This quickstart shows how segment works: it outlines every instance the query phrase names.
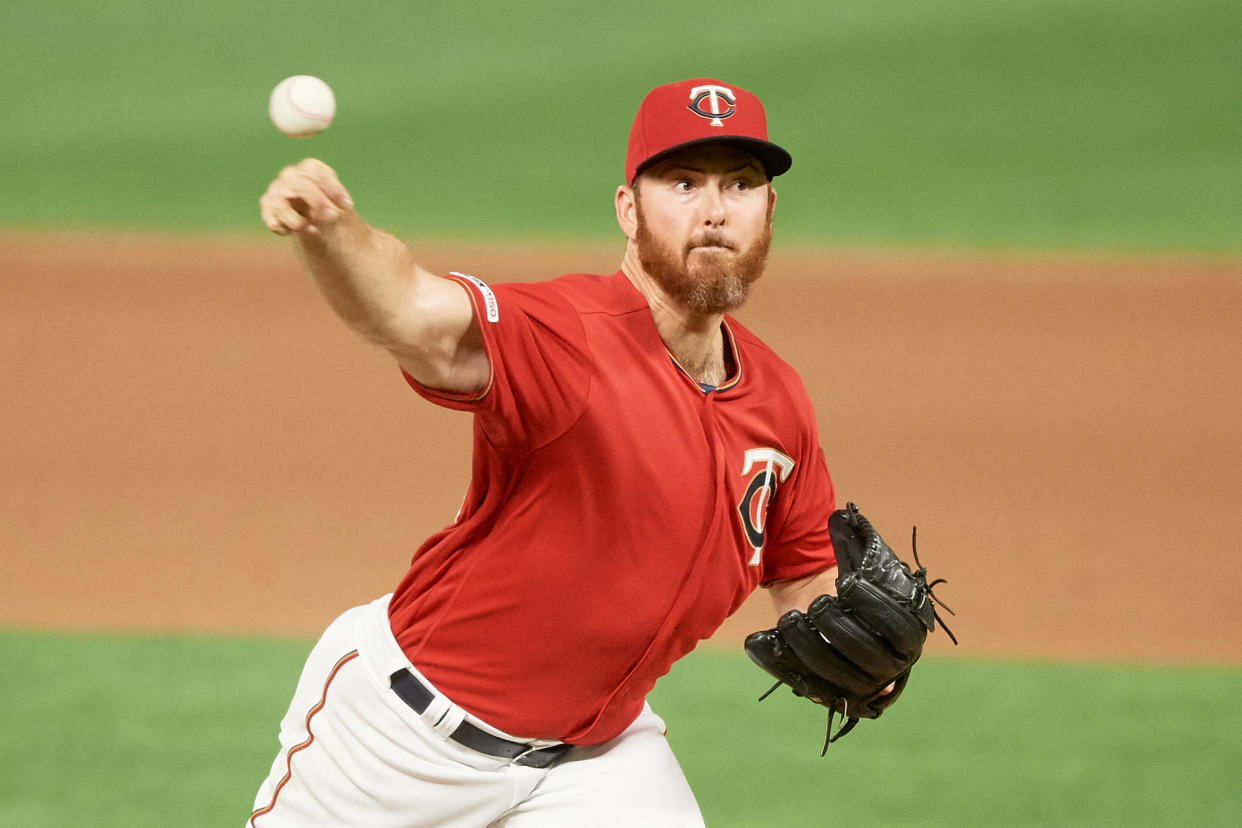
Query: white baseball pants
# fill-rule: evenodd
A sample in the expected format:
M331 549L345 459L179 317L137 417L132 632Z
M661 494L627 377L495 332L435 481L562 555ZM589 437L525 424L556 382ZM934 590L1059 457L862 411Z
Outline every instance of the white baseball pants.
M440 694L420 716L390 689L390 675L411 666L390 632L386 597L350 610L333 622L310 653L279 734L280 750L256 797L248 828L280 828L316 826L365 826L369 828L578 828L703 826L697 803L666 740L664 722L648 707L623 734L602 745L573 748L551 769L525 767L479 753L447 739L463 718L495 735L515 740L463 711Z

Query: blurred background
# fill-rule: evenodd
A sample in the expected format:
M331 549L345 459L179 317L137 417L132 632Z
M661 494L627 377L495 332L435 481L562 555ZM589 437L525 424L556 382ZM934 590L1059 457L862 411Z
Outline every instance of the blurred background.
M631 116L650 86L687 77L718 77L763 97L772 135L796 160L779 182L774 260L741 318L801 372L811 393L840 499L855 500L903 554L917 523L921 554L957 612L958 649L938 633L903 702L817 759L823 717L786 693L755 705L766 686L737 643L771 616L760 595L661 683L654 698L710 825L810 825L834 818L860 825L1234 825L1242 815L1231 772L1242 759L1242 641L1231 575L1242 529L1237 365L1242 354L1242 8L1236 2L907 0L691 4L502 4L215 2L185 8L145 1L47 4L10 0L0 10L0 644L9 668L0 684L0 823L27 826L81 824L240 824L276 747L274 735L308 646L338 612L393 588L421 539L452 520L468 480L469 418L426 406L405 388L389 359L359 341L330 314L289 252L258 223L257 198L281 167L312 154L337 168L365 218L409 240L423 264L501 281L616 270L623 244L611 208ZM283 138L266 119L267 94L284 76L320 75L337 93L337 122L309 142ZM859 779L901 777L910 790L872 789Z

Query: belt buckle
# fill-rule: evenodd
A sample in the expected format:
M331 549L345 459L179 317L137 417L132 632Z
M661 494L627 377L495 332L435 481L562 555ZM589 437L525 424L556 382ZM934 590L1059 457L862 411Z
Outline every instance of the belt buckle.
M522 759L535 752L543 749L534 745L529 745L526 749L514 756L510 760L510 765L516 765L521 764Z
M558 760L568 747L567 745L547 745L541 746L531 745L508 761L510 765L520 765L542 769L550 766ZM542 752L546 752L546 758L542 757L539 764L523 765L522 760L527 757Z

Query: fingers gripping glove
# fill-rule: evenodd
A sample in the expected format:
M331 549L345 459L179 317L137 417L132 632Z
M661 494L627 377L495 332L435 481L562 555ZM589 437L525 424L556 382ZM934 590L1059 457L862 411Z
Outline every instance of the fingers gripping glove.
M837 595L820 595L805 612L791 610L779 619L776 627L749 635L744 644L750 659L779 680L765 696L784 683L796 693L828 708L828 731L824 747L849 732L861 718L876 718L897 700L907 683L910 671L921 655L926 638L939 619L934 603L953 613L932 592L941 579L929 583L914 547L915 572L899 559L853 503L833 513L829 520L829 530L838 562ZM838 714L846 721L836 735L832 734L833 715ZM957 643L947 626L944 631Z

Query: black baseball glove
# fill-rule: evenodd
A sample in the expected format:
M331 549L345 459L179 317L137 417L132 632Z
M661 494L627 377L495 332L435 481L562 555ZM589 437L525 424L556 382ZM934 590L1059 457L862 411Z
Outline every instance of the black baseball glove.
M927 635L940 619L933 602L953 614L932 592L941 579L928 583L911 537L917 570L912 572L896 555L852 502L845 509L834 512L829 519L829 529L838 563L837 595L820 595L805 612L795 610L782 615L775 628L756 632L747 637L744 646L750 658L779 681L760 700L785 683L796 693L828 708L828 731L824 747L849 732L861 718L876 718L897 700L906 685L912 667L921 655ZM832 734L833 714L840 714L845 722L836 735ZM947 626L945 631L956 645L957 641Z

